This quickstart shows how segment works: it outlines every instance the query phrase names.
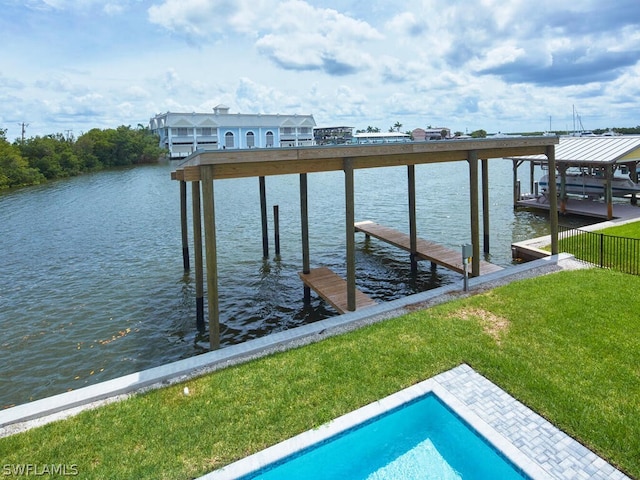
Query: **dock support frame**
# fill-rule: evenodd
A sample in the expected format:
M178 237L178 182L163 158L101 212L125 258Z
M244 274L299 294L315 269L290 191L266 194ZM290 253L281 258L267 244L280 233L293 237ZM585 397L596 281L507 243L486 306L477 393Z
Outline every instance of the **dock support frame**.
M345 189L346 251L347 281L347 303L349 311L356 311L356 273L355 250L355 223L354 176L353 159L344 157Z
M416 186L415 165L407 165L408 177L408 196L409 218L410 242L410 251L411 273L415 275L418 269L418 265L416 253L417 253L417 233L416 210Z
M260 201L261 211L262 237L263 259L269 258L268 224L267 219L267 212L266 189L266 181L264 176L260 176L259 179Z
M478 196L479 192L478 183L478 154L476 150L470 150L467 155L467 159L469 166L470 196L470 209L471 231L471 241L473 250L471 275L475 277L480 276L480 259L479 236L479 201Z
M309 235L308 204L308 181L306 173L301 173L299 177L301 226L302 248L302 253L303 273L308 274L310 271ZM305 284L304 287L304 303L309 305L311 297L311 290L309 286Z
M208 165L201 167L204 222L207 278L209 334L210 344L211 351L220 348L220 326L218 280L216 235L215 222L214 188L213 173L214 166Z
M549 213L550 219L551 251L552 255L557 255L559 251L558 232L558 203L557 188L555 180L556 165L555 150L554 146L550 145L545 148L546 155L548 160L549 168L549 180L548 184L549 192L549 204L550 208Z
M192 205L194 241L195 273L196 301L196 326L199 332L205 331L204 310L204 283L203 272L202 231L201 205L200 194L200 182L192 182Z
M180 182L180 208L182 245L183 265L184 270L188 271L190 268L189 249L188 240L188 230L187 207L187 188L186 181L182 180Z
M482 213L483 223L483 250L485 254L490 254L490 212L489 189L488 159L481 159L482 175L482 207L483 215Z

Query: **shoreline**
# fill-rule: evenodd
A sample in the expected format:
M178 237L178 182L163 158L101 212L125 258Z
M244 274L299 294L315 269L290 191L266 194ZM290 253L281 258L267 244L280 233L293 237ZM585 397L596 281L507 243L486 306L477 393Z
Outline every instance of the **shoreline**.
M211 373L217 370L256 359L273 353L309 344L419 309L423 309L455 299L474 295L514 281L568 269L586 268L585 264L576 260L570 254L561 254L518 265L492 274L469 279L469 292L464 292L460 282L363 309L330 318L228 347L157 367L141 371L89 386L9 408L0 412L0 438L9 436L76 415L80 412L127 399L133 395L161 388Z

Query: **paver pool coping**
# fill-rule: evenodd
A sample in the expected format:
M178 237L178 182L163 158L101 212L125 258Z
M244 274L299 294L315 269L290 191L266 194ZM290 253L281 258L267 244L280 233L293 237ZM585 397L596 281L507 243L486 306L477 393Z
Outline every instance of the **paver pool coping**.
M595 479L620 480L629 478L575 440L567 435L468 366L464 364L335 419L319 428L307 431L199 478L199 480L230 480L240 478L322 441L427 394L433 393L460 417L470 425L517 468L533 480L560 479Z

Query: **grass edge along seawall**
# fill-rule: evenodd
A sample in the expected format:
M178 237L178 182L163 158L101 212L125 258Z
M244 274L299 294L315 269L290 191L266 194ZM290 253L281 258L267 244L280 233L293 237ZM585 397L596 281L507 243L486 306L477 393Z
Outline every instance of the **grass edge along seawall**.
M84 477L186 478L202 474L326 421L461 363L467 363L553 423L632 476L639 476L640 408L633 403L640 393L640 380L633 366L638 364L638 339L631 334L637 322L630 313L631 305L613 301L621 287L638 289L639 278L603 271L566 272L515 283L471 297L422 310L302 348L276 354L120 402L14 436L0 439L0 455L7 463L76 464ZM495 322L482 311L507 320L507 328L491 329ZM565 307L567 298L580 300ZM189 395L184 395L184 386L189 387Z

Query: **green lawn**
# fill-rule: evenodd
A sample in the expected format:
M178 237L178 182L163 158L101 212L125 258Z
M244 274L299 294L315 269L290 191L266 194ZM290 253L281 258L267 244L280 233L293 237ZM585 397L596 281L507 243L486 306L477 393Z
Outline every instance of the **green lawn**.
M611 235L623 237L634 238L640 239L640 221L620 225L611 227L603 229L598 232L608 235Z
M465 362L631 476L640 477L640 347L638 302L624 292L640 292L640 277L595 269L559 273L514 283L475 296L415 312L321 342L236 366L178 385L148 393L21 434L0 440L0 458L4 464L76 464L81 478L149 478L186 479L201 475L291 436L324 423L340 415ZM191 395L182 394L186 384Z
M640 241L640 221L626 224L615 226L593 232L587 232L569 236L564 238L560 234L559 247L560 251L569 253L582 260L599 266L637 275L640 271ZM545 249L550 250L550 245Z

